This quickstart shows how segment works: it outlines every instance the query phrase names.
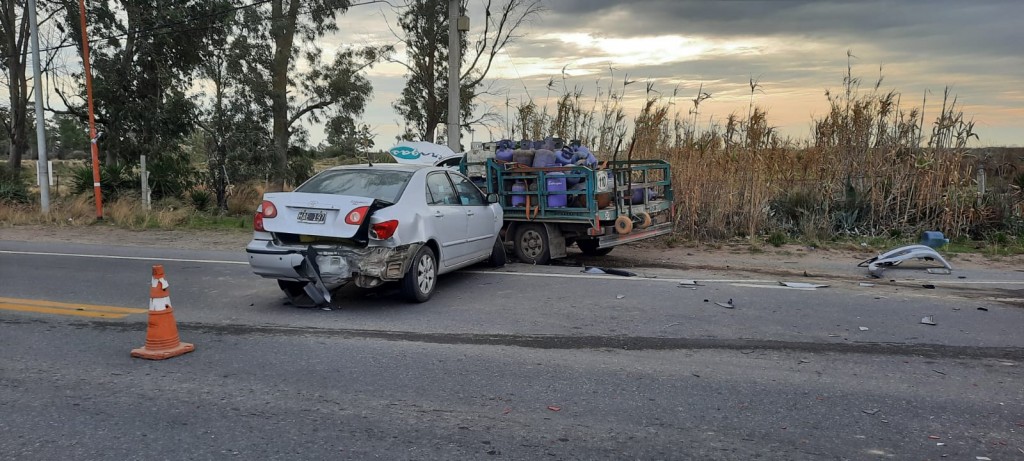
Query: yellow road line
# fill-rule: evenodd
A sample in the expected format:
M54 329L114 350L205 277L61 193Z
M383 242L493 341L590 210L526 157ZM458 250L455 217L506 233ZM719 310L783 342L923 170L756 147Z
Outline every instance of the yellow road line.
M130 314L118 314L106 312L102 312L81 310L75 310L60 308L53 308L20 304L0 303L0 310L6 310L52 314L77 316L97 318L123 318Z
M128 308L113 306L66 303L42 300L10 298L0 297L0 309L28 312L33 312L49 314L68 315L101 318L123 318L130 314L147 313L148 309Z

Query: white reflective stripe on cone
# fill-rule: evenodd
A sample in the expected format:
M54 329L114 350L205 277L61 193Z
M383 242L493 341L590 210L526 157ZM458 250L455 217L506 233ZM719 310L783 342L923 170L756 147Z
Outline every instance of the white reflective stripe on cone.
M149 310L152 311L163 311L170 307L170 301L169 297L164 297L160 298L151 298Z
M151 287L157 287L159 281L160 286L164 289L168 289L169 285L169 283L164 279L166 278L161 278L157 279L153 278L152 280L151 278Z

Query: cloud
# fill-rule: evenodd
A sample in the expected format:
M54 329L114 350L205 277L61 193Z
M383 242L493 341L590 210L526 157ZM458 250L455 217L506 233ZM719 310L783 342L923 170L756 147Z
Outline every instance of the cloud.
M714 96L701 111L722 119L733 111L745 112L750 99L749 79L759 78L764 92L755 94L755 102L770 108L772 120L786 133L806 136L811 115L825 112L825 88L840 89L849 62L854 76L862 78L862 91L870 91L880 74L884 77L880 91L894 89L902 93L904 106L917 105L928 90L930 110L949 84L969 115L976 117L983 143L1024 144L1020 133L1008 128L1024 126L1020 81L1024 74L1023 29L1024 2L1013 0L904 0L900 1L866 0L549 0L547 12L527 29L525 35L498 55L490 74L497 95L483 102L502 107L507 99L542 101L567 90L582 89L590 99L626 78L652 84L663 96L678 92L680 102L692 98L700 84ZM394 41L384 18L394 14L383 9L354 16L355 8L343 18L340 41ZM400 91L402 71L395 65L375 67L369 74L375 85L388 85L389 92L378 92L366 115L388 122L393 130L396 117L383 94ZM470 2L474 28L482 26L476 2ZM643 100L644 86L637 84L638 93L626 95L629 102Z

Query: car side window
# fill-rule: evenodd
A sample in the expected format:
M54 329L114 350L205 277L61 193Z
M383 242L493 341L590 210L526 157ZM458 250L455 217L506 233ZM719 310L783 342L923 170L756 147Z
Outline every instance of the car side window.
M436 172L428 175L426 181L427 189L426 194L426 198L429 205L456 205L460 203L460 200L447 176L444 172Z
M451 178L454 183L459 196L460 203L465 206L483 206L487 205L486 199L478 187L469 180L463 176L458 174L452 173Z

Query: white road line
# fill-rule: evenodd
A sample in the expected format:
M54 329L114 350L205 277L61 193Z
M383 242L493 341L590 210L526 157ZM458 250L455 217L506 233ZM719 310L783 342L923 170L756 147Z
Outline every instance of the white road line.
M686 282L709 283L734 283L738 282L753 283L764 283L777 284L778 280L751 280L747 279L737 280L711 279L697 279L656 278L640 277L629 277L610 275L586 274L562 274L540 273L533 273L502 271L460 271L464 273L487 275L492 274L534 277L569 278L607 280L634 281L661 282L676 283ZM694 286L688 284L682 286Z
M689 282L706 283L727 283L743 287L753 287L764 288L766 283L772 288L777 288L795 290L815 290L813 289L785 287L777 284L780 280L720 279L689 279L669 278L627 277L611 275L587 274L525 273L527 272L462 270L463 273L486 275L506 275L532 277L569 278L601 280L638 281L676 283L686 282L689 287ZM121 256L88 254L37 252L0 250L0 254L9 254L74 257L148 261L158 261L215 264L248 265L247 261L209 260L170 258ZM899 280L899 283L891 286L902 286L908 283L916 284L921 283L952 286L959 285L1024 285L1024 281L1009 280L1005 281L931 280ZM880 287L886 285L879 282Z
M736 287L766 288L775 289L791 290L804 291L817 291L817 288L801 287L790 287L779 285L768 285L748 283L732 283L729 285Z
M194 259L167 258L149 257L114 256L110 255L81 254L38 252L12 251L6 250L0 250L0 254L38 255L43 256L83 257L86 258L109 259L152 261L184 262L197 263L249 265L249 263L245 261L204 260Z

